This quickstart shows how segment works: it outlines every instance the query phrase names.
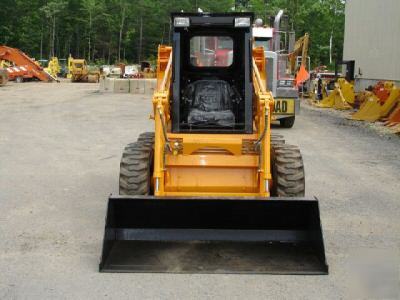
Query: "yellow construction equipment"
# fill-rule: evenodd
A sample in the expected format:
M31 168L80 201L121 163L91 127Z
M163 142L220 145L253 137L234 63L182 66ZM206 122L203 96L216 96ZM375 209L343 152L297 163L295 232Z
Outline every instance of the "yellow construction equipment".
M334 90L335 86L335 72L330 72L324 69L322 71L321 68L316 68L311 74L309 82L306 86L308 93L306 93L309 97L312 104L318 103L321 100L328 97L330 93Z
M298 39L295 43L293 51L289 54L289 60L290 74L294 74L298 71L296 67L297 67L297 58L300 54L301 58L301 62L300 66L304 66L304 68L307 64L308 57L309 39L309 35L307 32L305 35Z
M351 116L351 119L356 120L368 121L373 122L379 119L380 117L380 108L381 106L379 102L379 99L374 93L370 92L366 92L365 95L365 99L361 106L360 105L360 109Z
M399 134L400 134L400 124L397 125L392 128L392 129L394 133Z
M7 84L8 80L8 76L7 72L5 68L10 66L5 60L1 60L0 58L0 86L3 86Z
M52 57L48 63L48 65L44 70L54 78L58 78L57 77L61 70L61 66L59 64L58 58L56 57Z
M387 117L390 113L396 106L399 103L400 89L393 85L392 86L389 96L384 102L380 110L381 116L380 114L380 118Z
M73 58L71 54L70 54L67 61L67 73L66 78L71 79L72 77L71 68L72 70L72 64Z
M344 110L351 109L354 104L355 100L354 86L343 78L339 78L335 84L335 88L328 96L315 105L318 107L325 108L334 108L340 110Z
M373 91L376 96L380 99L381 104L382 104L387 100L390 95L391 91L394 86L394 82L390 81L384 81L386 82L380 81L373 87Z
M9 62L5 60L0 59L0 69L4 69L12 66L13 65Z
M382 106L381 101L374 93L369 93L366 101L361 105L359 110L351 116L351 119L356 120L374 122L382 118L387 117L390 113L396 106L399 101L400 92L399 88L393 86L388 97Z
M18 82L22 82L25 80L30 80L35 79L43 81L49 81L53 79L48 75L38 63L38 62L31 58L19 49L9 47L4 45L0 45L0 60L4 60L13 65L13 68L8 68L9 72L9 79L14 80Z
M305 66L307 60L308 42L308 34L306 35L307 42L303 45L304 37L297 42L294 51L288 55L287 53L292 50L291 43L281 43L280 41L282 36L290 36L294 38L295 32L289 29L289 21L283 14L283 10L280 10L277 14L274 21L274 27L264 26L262 19L257 19L252 29L253 31L254 47L264 46L266 62L269 69L266 85L273 95L275 102L273 117L274 121L279 121L281 127L290 128L294 126L296 114L300 111L299 85L301 81L305 81L308 76ZM291 61L295 63L299 58L301 72L297 72L294 68L290 70Z
M1 68L0 69L0 86L3 86L7 84L8 80L8 75L6 70Z
M252 13L209 14L173 13L172 18L174 47L160 46L158 50L157 87L152 100L155 131L141 134L136 142L129 144L123 152L120 167L120 195L109 197L100 272L170 272L316 274L327 274L328 268L326 262L317 199L304 199L305 185L303 162L298 148L284 143L280 136L277 140L271 132L271 124L274 101L272 93L266 90L266 67L263 47L252 49Z
M385 125L389 126L393 126L399 124L400 124L400 98L397 105L397 108L393 110L387 119L385 123Z
M97 68L89 67L85 59L75 59L71 57L68 59L69 71L71 75L71 82L86 82L95 83L99 82L100 74L100 70Z

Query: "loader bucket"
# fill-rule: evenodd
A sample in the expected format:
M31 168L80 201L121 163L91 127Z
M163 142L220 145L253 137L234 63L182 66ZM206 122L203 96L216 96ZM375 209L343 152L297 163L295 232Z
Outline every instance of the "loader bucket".
M164 198L149 196L113 196L109 198L101 261L99 266L100 272L161 272L184 273L258 273L287 274L328 274L328 268L325 257L323 238L319 215L318 201L314 199L271 198L267 199L249 198L201 198L195 197Z

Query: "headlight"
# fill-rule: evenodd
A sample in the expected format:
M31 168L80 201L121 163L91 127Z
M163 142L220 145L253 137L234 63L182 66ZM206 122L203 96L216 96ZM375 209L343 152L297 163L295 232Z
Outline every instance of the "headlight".
M250 27L250 18L246 17L241 17L243 18L235 18L235 27Z
M185 17L178 17L174 18L174 26L177 27L189 27L190 25L190 19Z

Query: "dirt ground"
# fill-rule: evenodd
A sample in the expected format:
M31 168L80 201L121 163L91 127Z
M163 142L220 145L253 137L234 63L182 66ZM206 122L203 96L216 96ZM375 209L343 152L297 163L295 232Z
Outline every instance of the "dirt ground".
M32 83L10 84L0 90L0 299L95 299L102 298L131 299L197 299L201 298L226 299L354 299L353 294L359 291L377 299L398 297L400 227L400 139L394 135L379 135L374 131L334 115L304 105L294 127L289 130L274 128L285 136L287 142L301 146L305 162L307 195L319 197L327 258L330 268L329 276L214 275L185 274L99 274L98 268L104 225L106 202L109 193L118 193L118 176L121 151L126 144L135 140L140 132L152 130L152 123L148 118L151 106L149 97L126 94L100 94L96 84L73 84L64 82L59 84Z

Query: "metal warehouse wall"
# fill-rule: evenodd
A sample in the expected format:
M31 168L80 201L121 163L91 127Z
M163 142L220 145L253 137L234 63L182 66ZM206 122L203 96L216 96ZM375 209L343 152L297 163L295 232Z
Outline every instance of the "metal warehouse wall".
M379 80L390 80L397 81L400 85L400 0L346 0L346 11L344 49L343 60L355 60L356 64L355 72L356 74L356 89L361 90Z

